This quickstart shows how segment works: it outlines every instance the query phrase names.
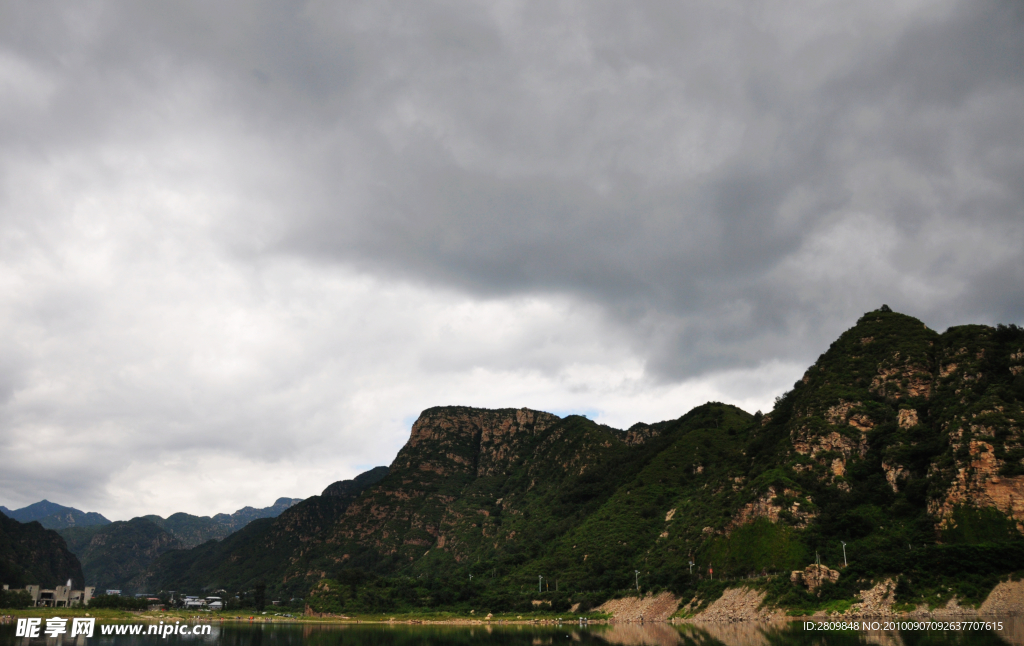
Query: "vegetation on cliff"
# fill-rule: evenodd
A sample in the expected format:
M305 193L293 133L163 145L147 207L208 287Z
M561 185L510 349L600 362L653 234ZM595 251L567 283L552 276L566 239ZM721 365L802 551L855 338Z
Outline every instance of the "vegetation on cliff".
M897 596L904 604L957 596L966 602L978 602L1000 577L1024 568L1017 558L1024 510L1024 457L1021 404L1024 382L1024 331L1013 326L962 326L938 334L914 318L883 309L867 313L820 357L768 415L752 415L723 404L707 404L673 421L621 431L601 427L583 418L549 419L530 411L544 428L516 435L497 474L483 440L494 425L509 424L513 411L488 411L506 422L481 417L485 412L451 408L426 411L387 478L330 531L329 550L343 559L322 574L337 581L354 567L380 577L410 576L419 581L395 605L437 603L432 581L450 581L451 597L500 609L559 595L586 602L635 589L668 589L683 595L713 594L711 578L759 577L772 585L771 599L804 608L836 599L853 599L879 577L903 574ZM789 580L789 573L817 560L841 571L839 579L812 592ZM319 589L311 606L345 603ZM447 485L445 504L429 504L431 493ZM474 595L467 585L471 574L482 588ZM355 607L368 607L357 595L344 598ZM464 431L472 422L482 427L477 435ZM406 523L380 521L397 516Z
M727 404L707 403L674 420L617 430L577 415L564 418L533 410L438 407L424 411L392 465L336 485L270 519L257 520L223 540L157 555L145 575L150 587L198 592L223 589L243 596L264 581L271 599L305 598L314 612L381 612L420 608L460 608L499 612L591 606L612 595L660 590L709 599L730 579L758 580L775 602L804 609L831 603L847 603L882 577L901 575L897 597L905 605L953 596L975 603L1002 576L1024 569L1024 411L1024 331L1014 326L960 326L938 334L916 319L883 308L868 313L831 345L767 414L750 414ZM810 590L788 575L818 561L839 572L838 579Z

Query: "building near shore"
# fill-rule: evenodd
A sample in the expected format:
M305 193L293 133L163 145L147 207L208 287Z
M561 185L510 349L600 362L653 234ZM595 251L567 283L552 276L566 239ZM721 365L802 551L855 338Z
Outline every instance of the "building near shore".
M82 605L87 605L95 594L95 586L88 586L81 590L73 590L70 585L57 586L53 589L43 589L37 585L28 585L23 590L28 593L32 600L32 607L72 607ZM3 590L9 590L8 586L4 585Z

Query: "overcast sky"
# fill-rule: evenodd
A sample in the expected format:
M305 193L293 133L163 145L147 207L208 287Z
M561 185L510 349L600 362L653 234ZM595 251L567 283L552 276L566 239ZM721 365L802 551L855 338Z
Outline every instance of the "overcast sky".
M858 316L885 303L940 330L961 323L1024 323L1024 4L1011 0L604 2L600 1L130 2L5 2L0 9L0 503L13 509L43 498L122 520L144 513L213 513L317 494L329 483L391 461L423 408L452 404L581 412L615 427L674 418L709 399L765 411Z

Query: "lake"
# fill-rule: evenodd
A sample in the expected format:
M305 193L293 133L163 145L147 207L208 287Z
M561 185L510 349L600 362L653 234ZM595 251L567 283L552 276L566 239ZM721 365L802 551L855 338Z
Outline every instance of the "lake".
M694 624L625 624L583 627L568 623L561 626L507 625L475 626L381 624L367 625L214 623L208 636L170 635L166 638L154 635L102 635L98 625L94 637L21 638L15 636L15 624L0 625L0 646L204 646L214 644L228 646L439 646L458 645L487 646L544 646L562 644L602 644L629 646L996 646L1024 646L1024 622L1021 617L989 617L986 621L1002 621L1002 630L809 630L802 621L771 624L742 623Z

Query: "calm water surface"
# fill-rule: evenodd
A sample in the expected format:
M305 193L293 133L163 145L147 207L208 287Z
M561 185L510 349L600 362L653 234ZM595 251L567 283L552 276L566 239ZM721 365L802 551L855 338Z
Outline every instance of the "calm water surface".
M1003 623L1003 631L846 631L818 632L805 630L803 622L768 624L703 624L674 626L666 624L595 626L585 628L567 623L560 628L547 626L453 626L365 625L214 624L210 636L170 636L165 639L155 636L100 636L98 627L94 637L24 639L15 637L15 625L0 625L0 646L213 646L411 646L471 645L476 646L545 646L582 644L636 646L982 646L1024 646L1024 621L1019 617L998 617Z

